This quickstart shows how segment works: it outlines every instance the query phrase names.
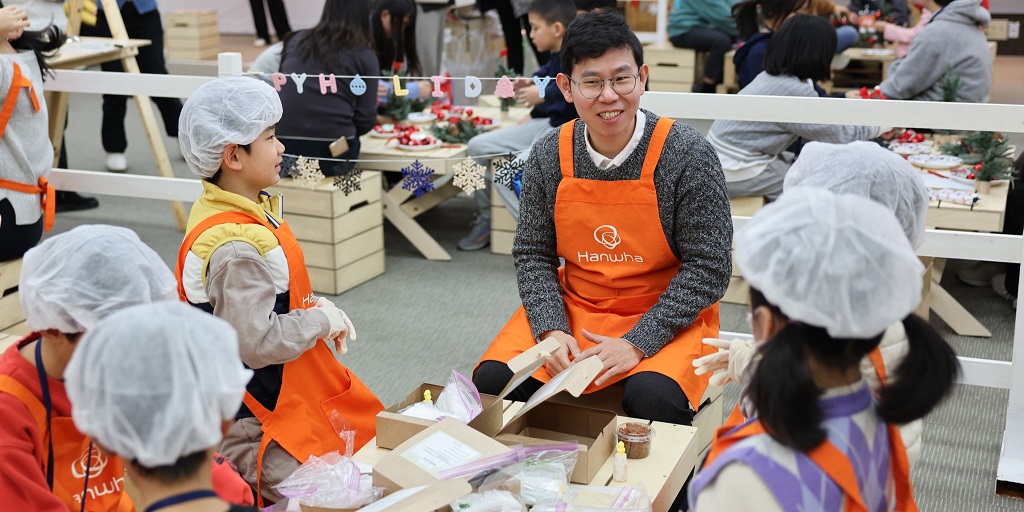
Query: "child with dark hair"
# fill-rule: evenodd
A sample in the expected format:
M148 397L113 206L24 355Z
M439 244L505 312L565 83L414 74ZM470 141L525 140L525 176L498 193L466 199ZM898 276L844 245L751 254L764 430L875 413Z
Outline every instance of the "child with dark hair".
M717 433L704 466L688 488L691 511L743 510L773 511L805 509L832 512L847 510L916 510L906 454L897 426L923 418L951 391L960 368L953 350L928 323L912 314L920 302L923 268L900 225L887 208L867 198L798 186L758 212L736 237L736 257L751 287L751 323L759 360L747 384L756 415L739 426ZM863 378L859 365L879 344L885 330L897 321L903 324L910 350L874 395Z
M888 78L880 84L881 92L892 99L939 101L942 97L941 81L943 76L949 68L960 77L963 86L960 92L960 102L987 102L992 79L992 63L985 34L982 29L988 26L991 19L990 13L982 7L980 0L924 0L923 6L934 13L925 27L913 37L905 57L894 62L888 70Z
M553 77L561 73L561 62L559 57L564 33L578 13L572 0L533 0L528 9L531 30L530 35L532 41L540 50L552 53L552 58L533 74L538 77L552 77L542 91L532 80L525 79L517 81L514 85L519 100L532 108L530 116L522 121L519 125L473 137L468 144L467 153L490 171L490 155L528 151L519 157L525 160L533 143L562 124L578 117L574 106L563 98ZM468 234L459 241L457 248L467 251L483 249L490 244L491 219L490 186L474 193L478 209L477 216ZM507 187L499 186L496 190L514 217L519 218L519 197Z
M416 9L413 0L376 0L371 18L373 39L380 67L386 71L385 76L395 73L402 74L414 74L421 73L417 51L415 33Z
M738 85L742 90L756 76L764 70L764 60L768 43L773 35L788 18L805 8L808 0L746 0L733 6L732 11L740 39L743 43L736 51L733 59L736 70Z
M737 120L715 120L708 134L708 140L718 153L726 178L730 197L765 196L774 199L781 194L785 174L796 156L787 149L800 138L812 141L843 143L874 138L886 131L879 127L800 123L756 122ZM790 18L770 40L764 62L765 71L756 76L750 84L738 93L744 95L819 97L814 86L814 81L827 80L830 76L830 64L835 50L836 38L834 28L822 17L800 14Z
M617 0L574 0L578 13L583 13L598 9L617 9Z
M598 356L605 369L585 392L591 393L621 381L624 385L623 409L631 417L689 425L708 384L708 376L696 377L688 367L694 359L711 351L700 340L719 331L718 301L727 289L731 268L732 223L723 176L713 149L694 128L638 108L649 75L639 40L618 12L602 9L577 16L567 31L561 53L562 72L557 78L560 93L577 108L581 120L568 122L535 143L525 167L520 217L512 251L523 304L487 349L473 375L480 392L499 393L513 377L505 362L545 339L554 338L561 345L547 364L511 393L512 399L523 400L572 363Z
M4 98L5 107L0 114L0 261L16 260L38 243L44 230L49 230L53 222L54 191L45 182L53 163L53 149L49 139L47 107L43 97L43 76L50 70L45 60L46 54L59 48L63 41L63 36L57 28L51 26L40 32L26 31L29 25L27 12L16 6L0 7L0 98Z
M717 85L723 80L724 56L736 41L737 29L731 14L732 8L741 0L676 0L669 15L668 22L668 32L672 45L681 48L689 48L707 53L704 65L704 77L693 84L692 92L714 93Z

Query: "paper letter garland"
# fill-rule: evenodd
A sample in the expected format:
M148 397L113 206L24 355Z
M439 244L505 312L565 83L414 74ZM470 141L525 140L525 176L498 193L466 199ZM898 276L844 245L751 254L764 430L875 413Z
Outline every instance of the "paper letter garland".
M393 81L394 92L395 96L400 97L408 96L409 92L407 89L403 89L401 83L399 75L394 75L392 79Z
M475 98L481 95L482 89L482 84L478 77L472 76L466 76L465 81L465 94L467 98Z
M465 159L454 166L454 172L453 185L460 188L469 195L472 195L475 190L482 190L486 187L485 178L486 168L478 163L471 157L467 156Z
M274 73L270 76L272 77L272 82L277 92L281 92L281 87L287 83L287 80L284 74L280 73Z
M354 95L359 96L364 95L367 89L367 86L365 82L357 73L351 81L349 86L350 90Z
M498 81L495 90L495 95L501 98L512 98L516 95L511 81L507 75L503 75Z
M302 94L304 91L304 83L308 76L306 73L299 74L295 73L291 73L290 75L295 83L296 89L298 94Z
M538 87L539 91L539 96L541 99L545 98L545 91L547 86L551 79L550 76L539 77L541 76L533 76L532 79L534 84Z
M321 95L326 95L328 88L333 93L337 93L337 87L335 75L330 73L329 78L325 78L325 76L322 72L319 76L320 89Z

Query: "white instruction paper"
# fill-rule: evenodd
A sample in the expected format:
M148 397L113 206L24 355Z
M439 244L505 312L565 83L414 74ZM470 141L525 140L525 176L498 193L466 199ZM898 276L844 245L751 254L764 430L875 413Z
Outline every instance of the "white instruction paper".
M445 432L439 431L422 440L410 449L401 454L406 459L437 478L440 471L464 464L480 458L482 454L478 451Z

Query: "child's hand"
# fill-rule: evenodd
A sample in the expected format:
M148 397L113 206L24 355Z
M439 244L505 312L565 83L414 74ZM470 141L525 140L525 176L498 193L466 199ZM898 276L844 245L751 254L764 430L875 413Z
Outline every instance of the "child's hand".
M513 87L514 91L518 93L520 90L533 85L533 80L530 78L517 78L513 83Z
M533 84L532 86L526 87L520 90L517 95L517 99L522 102L526 103L529 107L533 107L545 101L539 95L539 88Z
M346 340L349 336L355 341L357 337L354 326L348 316L331 301L323 297L319 297L316 303L316 307L322 310L327 315L330 325L330 331L326 339L334 341L337 352L344 355L348 351Z
M0 8L0 37L3 37L10 41L16 40L21 37L24 31L29 25L28 16L25 11L15 6L9 6Z

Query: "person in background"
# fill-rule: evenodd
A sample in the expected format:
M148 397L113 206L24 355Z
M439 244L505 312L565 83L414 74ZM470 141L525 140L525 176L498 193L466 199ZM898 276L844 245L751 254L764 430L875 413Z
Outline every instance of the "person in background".
M881 92L891 99L937 101L942 99L942 78L949 68L959 76L962 83L959 100L965 102L988 102L992 76L992 62L987 40L983 28L987 27L991 19L990 13L980 6L980 0L924 0L923 6L934 13L925 28L919 31L913 39L905 57L897 60L890 65L887 78L879 85Z
M807 0L745 0L733 6L732 12L736 25L739 38L743 43L736 51L733 58L739 89L744 88L759 74L764 70L764 60L769 41L785 20L802 11L807 4Z
M894 22L889 22L885 20L879 20L875 22L875 26L876 30L882 33L885 41L897 43L895 50L897 59L905 57L909 48L911 42L918 32L926 26L930 20L932 15L932 11L922 6L919 21L912 27L908 27L902 26Z
M736 41L737 31L736 26L731 14L732 7L741 0L676 0L668 17L668 32L671 42L675 47L688 48L708 53L705 61L703 78L693 84L692 91L700 93L715 93L717 84L723 82L724 56Z
M527 9L531 27L530 38L541 51L551 52L552 58L533 75L552 78L545 88L544 97L540 97L539 88L530 80L516 81L517 98L534 109L529 117L516 126L474 136L468 143L467 153L490 171L492 155L512 152L525 161L533 143L568 121L579 117L572 103L567 102L559 90L555 77L562 71L559 54L566 29L576 16L577 10L572 0L534 0ZM479 210L469 233L458 242L457 248L468 251L483 249L489 245L491 228L490 183L488 179L488 186L473 193ZM519 207L518 196L507 187L499 186L496 190L514 216L518 219Z
M0 355L0 465L0 488L6 509L39 512L64 512L81 510L83 492L86 511L115 512L132 503L123 489L123 471L120 458L103 455L73 423L64 380L67 364L76 355L81 337L109 315L132 306L176 299L174 278L163 261L130 230L114 226L86 225L49 238L25 254L19 280L20 302L31 332ZM248 486L231 466L215 462L210 471L217 492L225 499L241 504L254 502Z
M507 51L506 58L506 64L513 74L520 75L524 72L524 63L523 40L522 33L525 25L529 29L528 8L532 2L528 0L477 0L476 7L482 14L492 9L496 10L501 24ZM531 40L530 42L539 65L544 65L551 56L548 52L537 47Z
M613 10L617 8L617 4L616 0L574 0L575 6L576 4L578 14L604 8Z
M763 196L774 199L782 193L784 177L796 156L787 149L801 138L811 141L842 143L876 138L886 131L883 127L796 123L756 122L733 120L715 120L706 138L718 153L726 178L730 197ZM828 79L836 41L835 31L827 21L820 17L804 14L798 14L785 21L778 32L770 39L765 60L765 71L755 77L749 85L740 91L740 95L819 97L813 82Z
M193 512L258 512L254 506L238 506L218 495L209 474L216 448L239 407L252 371L244 368L238 354L237 336L230 324L176 301L128 307L102 320L82 338L65 372L65 384L75 426L93 439L102 456L117 455L125 462L125 474L138 492L137 511L186 510Z
M855 13L879 11L884 7L888 7L888 12L886 17L891 18L893 23L905 27L909 25L910 19L910 11L907 0L850 0L848 8Z
M118 5L129 38L150 40L151 44L138 49L138 54L135 58L142 73L157 74L168 74L164 58L164 32L156 0L118 0ZM103 148L107 152L106 167L110 172L127 172L128 164L125 154L128 144L124 123L128 96L104 94L103 99L103 110L101 134ZM168 137L176 137L178 132L178 120L183 102L177 98L152 97L152 101L160 112ZM81 36L111 37L111 31L102 8L102 4L98 3L100 9L95 27L82 25ZM101 64L101 70L108 72L125 72L119 59Z
M417 11L416 18L416 42L423 76L437 76L441 74L442 68L442 59L444 51L444 35L447 15L455 0L440 2L416 0L416 7Z
M336 78L337 92L319 95L317 74L323 74L375 76L379 69L377 58L373 50L370 31L370 4L364 1L326 0L320 20L312 29L295 31L285 38L279 68L274 70L287 74L306 72L309 76L302 95L291 82L282 87L279 93L284 113L277 127L278 136L292 154L321 158L332 158L330 144L341 137L345 138L348 149L335 157L342 159L357 159L360 151L360 136L370 131L376 123L377 100L373 94L356 95L348 88L350 79ZM325 175L343 174L349 170L336 166L324 165L321 169ZM378 80L366 77L367 91L376 91Z
M265 46L271 42L271 38L267 23L265 7L269 8L270 19L274 26L278 39L283 40L292 30L290 26L285 5L283 0L249 0L254 22L257 38L254 42L254 46L259 47Z
M191 171L202 179L204 193L193 205L175 269L181 299L228 322L238 331L241 359L255 373L246 390L244 404L224 440L223 451L255 491L259 506L283 498L274 487L311 455L346 450L346 443L329 418L340 413L355 432L354 452L375 436L375 415L384 408L377 398L352 372L340 364L328 341L344 355L347 337L357 338L351 320L331 300L313 295L301 248L282 216L282 197L273 198L263 190L278 183L284 147L275 137L275 126L283 116L279 94L268 84L247 76L216 79L199 87L186 102L179 125L181 150ZM273 426L264 433L264 424Z
M714 150L694 128L639 108L649 72L639 40L618 12L600 9L579 15L567 29L560 54L563 72L556 79L565 100L575 105L581 119L568 122L535 143L525 167L520 215L512 251L522 304L482 356L472 378L482 393L499 393L513 377L506 362L543 340L554 338L560 346L547 363L508 395L514 400L523 400L572 364L595 356L605 369L585 392L592 393L620 381L624 387L623 409L631 417L689 425L708 384L709 376L698 377L688 368L693 359L712 352L700 339L719 330L718 303L730 281L732 225L725 184Z
M690 510L698 512L724 510L769 512L802 509L835 512L847 510L916 510L906 454L897 425L923 418L949 394L960 369L955 353L933 327L913 313L921 301L923 267L891 211L868 198L797 186L757 212L736 237L736 259L751 287L750 322L758 346L757 361L746 384L756 415L738 426L718 431L705 462L689 487ZM901 321L908 341L908 353L875 395L859 370L863 359L878 346L887 327Z

